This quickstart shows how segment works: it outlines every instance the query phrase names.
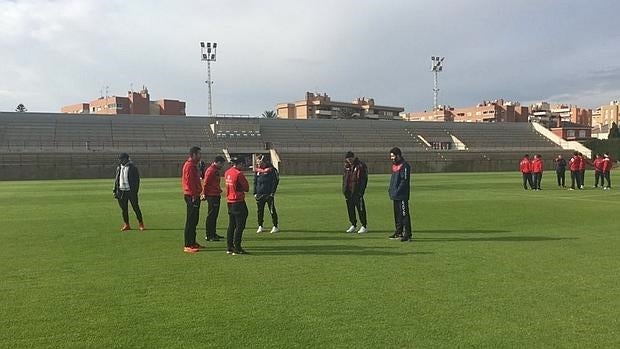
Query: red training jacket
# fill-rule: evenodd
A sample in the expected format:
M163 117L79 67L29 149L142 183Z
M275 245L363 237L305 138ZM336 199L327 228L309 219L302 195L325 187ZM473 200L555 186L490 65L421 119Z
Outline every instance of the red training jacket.
M532 165L532 172L535 173L542 173L543 171L543 163L542 159L538 158L537 158L533 160Z
M183 191L184 195L189 195L195 197L200 196L202 189L199 172L197 166L196 162L192 161L189 157L183 165L182 174L182 183Z
M602 159L602 171L605 172L610 171L612 167L612 163L610 158L608 157L606 157Z
M523 173L531 173L531 163L529 159L525 158L523 158L520 162L520 171Z
M571 171L577 171L580 169L581 165L581 159L577 156L573 156L569 161L569 167Z
M598 158L597 156L593 162L593 166L596 172L597 171L602 171L603 161L605 160L602 158Z
M204 177L203 194L207 196L220 196L222 191L220 184L220 176L219 171L214 162L206 169Z
M232 203L243 202L245 198L245 192L249 192L249 184L243 173L235 167L230 167L225 173L225 178L227 193L227 202Z
M585 170L586 168L586 158L582 157L578 157L580 158L580 161L579 170Z

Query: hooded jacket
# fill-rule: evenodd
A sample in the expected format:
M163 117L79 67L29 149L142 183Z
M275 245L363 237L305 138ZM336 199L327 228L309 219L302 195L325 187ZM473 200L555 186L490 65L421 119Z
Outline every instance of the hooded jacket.
M279 183L279 174L276 168L269 164L266 168L256 167L254 175L253 194L259 196L266 196L271 195L276 193L277 187Z
M140 184L140 177L138 169L130 160L125 166L129 167L128 168L128 179L130 190L130 192L138 193ZM118 196L119 194L121 165L118 165L116 169L115 183L114 185L113 192Z
M360 197L364 195L368 180L368 172L366 164L355 156L351 164L345 162L343 173L342 190L345 197Z
M388 192L391 200L407 201L410 197L410 187L411 169L409 164L402 158L398 163L392 164L392 173Z

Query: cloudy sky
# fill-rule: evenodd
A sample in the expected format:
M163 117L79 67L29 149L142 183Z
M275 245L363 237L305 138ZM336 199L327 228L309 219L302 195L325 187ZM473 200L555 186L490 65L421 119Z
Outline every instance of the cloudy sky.
M129 89L147 86L153 99L168 98L187 101L187 115L206 115L207 109L206 66L200 59L199 41L218 42L218 58L212 66L214 113L258 115L281 102L300 100L306 91L325 92L335 100L350 101L359 96L373 97L378 104L405 107L406 112L431 109L433 76L429 71L431 54L445 56L444 71L440 76L440 103L458 107L474 105L481 101L502 98L527 104L542 100L595 107L620 98L620 2L613 0L576 1L522 0L503 1L495 0L323 0L305 1L283 0L179 0L175 1L111 0L0 0L0 111L12 111L21 102L31 111L58 111L61 106L96 99L108 85L110 95L125 95Z

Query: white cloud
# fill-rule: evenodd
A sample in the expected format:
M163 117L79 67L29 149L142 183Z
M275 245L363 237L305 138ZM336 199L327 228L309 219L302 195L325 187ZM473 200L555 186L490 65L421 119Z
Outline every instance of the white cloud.
M569 2L562 5L550 0L511 2L509 7L504 3L489 0L419 1L394 0L386 2L362 0L300 2L279 0L251 1L150 1L40 0L12 1L0 0L0 91L0 110L13 110L16 103L25 103L30 110L55 111L65 104L91 100L107 85L113 94L125 94L132 82L135 88L146 84L154 98L177 98L187 101L189 114L200 114L206 111L205 67L199 56L199 41L219 42L218 61L213 64L215 112L259 114L279 102L301 99L306 90L323 91L340 100L350 100L358 96L374 97L378 104L407 106L407 110L427 109L432 102L432 76L428 71L429 55L446 55L445 71L440 78L442 103L458 106L470 105L486 99L536 100L549 96L587 102L607 99L615 88L618 48L614 43L620 38L614 23L620 4L610 0L591 3ZM579 22L598 25L574 26L574 13L579 13Z

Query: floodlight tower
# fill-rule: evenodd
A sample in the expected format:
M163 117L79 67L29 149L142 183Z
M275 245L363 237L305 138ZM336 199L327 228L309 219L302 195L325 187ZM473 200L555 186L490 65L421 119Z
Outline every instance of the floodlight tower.
M216 61L216 55L217 43L213 42L207 42L205 48L205 42L200 42L201 50L201 60L206 62L207 70L207 75L208 75L206 83L208 88L208 116L213 116L212 103L212 84L210 63Z
M438 83L438 73L442 71L443 68L442 63L446 57L431 56L431 71L433 72L434 76L433 100L433 111L438 110L438 94L439 90Z

